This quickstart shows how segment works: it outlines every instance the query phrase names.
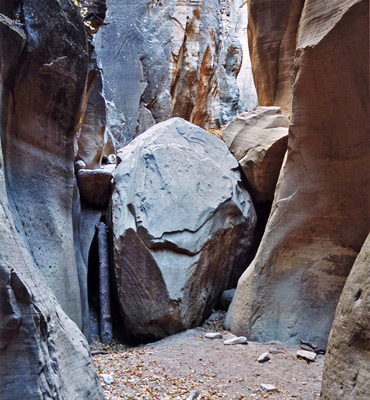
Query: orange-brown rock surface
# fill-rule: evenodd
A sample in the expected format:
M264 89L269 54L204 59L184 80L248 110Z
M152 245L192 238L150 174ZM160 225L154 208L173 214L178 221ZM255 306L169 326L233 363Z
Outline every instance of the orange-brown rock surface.
M340 298L328 343L328 348L326 353L322 389L322 399L329 400L357 400L370 398L370 277L370 234L362 248L347 280Z
M296 39L298 26L304 2L304 0L248 0L248 8L249 16L248 25L248 37L254 80L258 97L258 104L262 106L270 106L275 105L280 106L285 114L290 114L292 98L291 91L291 83L293 72L293 65L294 55L296 48Z
M234 333L247 335L252 340L281 340L287 342L297 342L300 337L320 345L326 342L330 331L337 303L346 279L368 233L369 225L369 87L368 76L369 66L368 49L369 23L368 2L363 0L338 0L325 3L307 0L303 9L298 31L293 90L293 110L288 142L288 152L280 175L272 209L263 239L255 259L239 281L235 296L226 319L226 324Z

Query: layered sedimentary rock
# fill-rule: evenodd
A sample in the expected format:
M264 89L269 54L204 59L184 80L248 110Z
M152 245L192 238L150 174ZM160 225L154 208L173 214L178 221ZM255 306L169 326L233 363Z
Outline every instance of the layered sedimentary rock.
M48 2L25 0L19 10L19 18L28 40L14 72L15 76L11 85L6 131L2 135L6 177L11 210L23 243L28 250L45 280L55 294L62 307L71 318L81 327L80 291L73 244L72 209L73 181L74 135L80 116L88 64L87 43L82 20L75 6L68 0Z
M368 2L360 0L339 0L324 4L308 0L305 4L299 26L295 64L296 71L293 87L293 112L288 141L288 151L279 179L270 217L258 252L253 262L239 281L235 296L226 319L226 325L235 333L248 335L251 340L279 340L296 343L300 337L318 345L326 343L334 316L336 305L348 274L368 233L369 222L369 173L368 169L369 149L368 118L369 103L368 14Z
M121 2L116 0L108 0L107 26L102 27L100 36L95 42L99 58L104 71L104 91L108 104L108 129L120 144L124 144L156 123L174 116L182 117L203 127L216 128L230 120L239 111L238 106L248 107L246 95L242 98L246 101L239 104L239 90L236 78L242 64L242 48L237 37L244 28L241 24L247 21L240 16L247 13L244 1L189 0L153 1L146 0ZM254 87L250 86L240 86L244 90ZM244 60L247 64L248 55L244 54Z
M325 360L322 389L322 399L328 400L341 399L345 400L364 399L370 398L370 316L369 312L370 306L370 237L369 235L359 254L343 289L337 309L332 329L330 335Z
M173 118L151 128L119 152L120 163L115 171L112 207L113 256L116 290L125 324L126 333L136 339L158 339L181 330L196 326L209 314L222 291L240 276L245 267L245 258L248 254L256 218L249 195L241 186L238 164L223 142L202 129L179 118Z
M291 85L294 67L293 61L296 48L296 41L298 26L302 10L305 0L269 0L265 1L257 0L248 0L248 39L254 80L258 97L258 104L262 106L270 106L275 105L280 106L285 114L290 115L291 111L292 95Z
M243 172L248 182L249 186L254 202L264 202L273 200L276 184L287 146L289 119L281 114L280 107L257 107L255 110L238 115L234 119L222 132L222 136L225 142L240 164Z

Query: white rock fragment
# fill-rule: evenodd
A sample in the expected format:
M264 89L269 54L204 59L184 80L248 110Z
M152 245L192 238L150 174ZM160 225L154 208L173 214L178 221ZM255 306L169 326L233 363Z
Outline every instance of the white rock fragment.
M223 337L221 333L215 332L209 332L205 334L205 338L212 339L222 339L222 337Z
M314 352L303 350L298 350L296 354L298 358L301 358L312 362L316 361L316 353Z
M268 384L261 384L261 388L264 390L269 391L275 391L277 389L274 385Z
M187 399L188 400L193 400L197 398L199 394L198 393L197 391L192 391Z
M114 382L114 377L113 375L105 374L99 374L99 375L103 380L105 384L110 385L114 383L115 381Z
M270 360L270 357L268 352L262 354L258 357L257 361L261 363Z
M246 344L247 342L247 338L243 336L239 336L241 337L236 337L229 339L225 341L224 340L224 345L229 345L242 344Z

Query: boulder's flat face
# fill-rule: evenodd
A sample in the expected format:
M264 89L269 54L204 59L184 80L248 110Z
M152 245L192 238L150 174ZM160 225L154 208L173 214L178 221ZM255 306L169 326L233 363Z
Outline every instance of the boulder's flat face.
M120 145L126 144L138 134L145 131L156 123L163 121L173 116L181 117L205 128L218 128L220 124L226 124L239 112L252 108L256 105L255 91L248 62L249 57L248 53L242 54L242 47L238 39L246 32L247 19L242 16L247 14L245 1L241 0L219 2L215 0L193 1L168 0L164 1L134 0L107 0L107 26L102 27L95 41L97 54L104 72L104 91L108 107L107 126ZM237 82L237 76L241 67L246 81L242 84Z
M22 4L22 15L27 42L17 65L12 71L12 90L8 106L10 110L3 138L6 181L12 214L23 243L29 251L42 274L66 313L81 327L80 290L74 252L72 218L74 135L80 116L88 64L87 41L82 21L75 6L69 0L44 2L37 0L24 0Z
M254 201L262 202L273 200L276 184L287 146L289 121L287 117L282 115L279 107L263 107L259 106L255 110L237 115L233 120L222 132L223 139L239 162L251 188Z
M112 202L112 217L115 276L118 294L127 328L131 334L146 337L158 338L198 324L211 310L219 295L245 266L242 258L247 255L255 223L255 213L248 194L241 186L237 162L222 142L202 129L179 118L174 118L155 126L137 138L119 152L120 163L115 172Z
M368 169L369 151L368 115L369 105L368 78L369 61L368 56L368 1L333 1L322 6L317 2L306 0L299 26L295 64L296 72L293 85L293 111L289 134L287 155L280 174L270 216L262 242L254 261L240 280L226 319L227 326L236 334L245 334L252 340L280 340L288 342L296 342L301 338L317 345L325 345L330 331L337 303L349 272L368 233L369 223L369 173Z
M369 235L359 254L343 289L337 309L326 352L322 388L322 399L328 400L341 399L346 400L370 398L370 316L369 312L370 306L370 237Z

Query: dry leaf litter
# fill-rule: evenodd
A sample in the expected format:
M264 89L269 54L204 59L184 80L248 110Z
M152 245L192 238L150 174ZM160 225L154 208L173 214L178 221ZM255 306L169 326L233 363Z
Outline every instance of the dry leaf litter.
M296 354L299 347L284 345L277 342L240 344L226 347L222 342L233 337L231 333L222 329L224 313L213 313L211 318L201 327L183 332L169 337L157 342L135 347L130 347L117 343L104 345L95 340L91 347L92 352L103 352L92 356L107 400L125 399L140 400L167 400L171 399L184 400L226 399L231 400L280 399L317 400L319 397L324 356L318 356L317 361L312 363L297 359ZM223 339L208 339L204 337L206 332L221 332ZM263 363L257 362L258 356L269 351L270 360ZM114 383L106 384L103 378L105 374L113 377ZM270 385L277 388L272 391L263 390L261 385Z

